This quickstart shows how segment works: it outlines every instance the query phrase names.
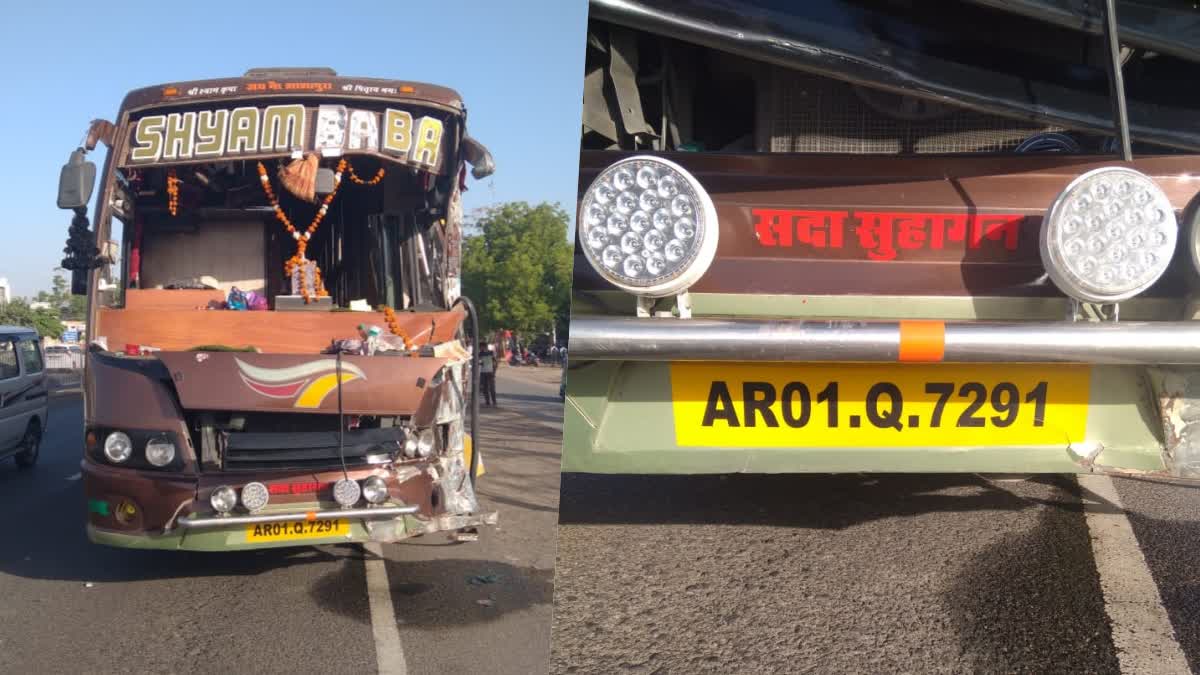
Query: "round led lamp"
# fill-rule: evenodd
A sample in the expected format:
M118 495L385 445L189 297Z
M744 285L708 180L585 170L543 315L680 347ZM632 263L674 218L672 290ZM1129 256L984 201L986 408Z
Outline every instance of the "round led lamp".
M718 239L718 220L712 200L696 178L678 164L661 158L643 155L623 159L604 169L584 192L581 200L579 222L580 240L587 259L602 277L624 291L644 297L664 297L685 291L706 272L715 255Z
M1200 273L1200 207L1194 207L1190 209L1190 214L1187 227L1189 250L1194 268Z
M1070 183L1056 198L1043 221L1040 240L1041 258L1049 276L1059 289L1077 300L1096 303L1115 303L1143 292L1159 279L1170 263L1178 235L1178 226L1173 209L1166 195L1151 178L1137 171L1121 167L1105 167L1082 174Z
M333 493L335 501L341 506L347 508L356 504L359 500L361 496L361 488L357 482L348 478L338 479L334 486Z
M269 490L262 482L252 482L247 484L242 488L240 497L243 507L248 511L252 513L256 512L266 507L269 501Z

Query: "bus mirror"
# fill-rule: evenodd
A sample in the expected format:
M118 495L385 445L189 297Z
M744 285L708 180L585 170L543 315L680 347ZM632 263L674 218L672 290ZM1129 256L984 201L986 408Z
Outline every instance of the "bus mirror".
M68 163L61 169L58 191L57 204L59 208L69 209L85 208L90 200L94 187L96 172L95 164L85 160L85 150L79 149L72 153Z
M336 186L335 177L335 173L331 168L318 168L315 178L315 187L314 192L319 195L327 195L333 192Z
M494 174L495 164L489 150L480 142L469 136L465 136L463 140L463 152L466 159L472 166L472 176L478 180Z

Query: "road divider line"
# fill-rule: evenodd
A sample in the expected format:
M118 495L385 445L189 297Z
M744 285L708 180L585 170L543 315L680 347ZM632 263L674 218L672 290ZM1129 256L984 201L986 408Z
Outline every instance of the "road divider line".
M398 628L384 559L380 544L376 542L363 544L366 552L365 561L366 578L372 628L376 651L379 675L405 675L407 671L403 648Z
M1147 673L1190 673L1185 655L1177 641L1166 609L1111 478L1102 474L1078 475L1078 481L1085 489L1083 505L1106 611L1112 626L1112 635L1122 673L1128 675Z

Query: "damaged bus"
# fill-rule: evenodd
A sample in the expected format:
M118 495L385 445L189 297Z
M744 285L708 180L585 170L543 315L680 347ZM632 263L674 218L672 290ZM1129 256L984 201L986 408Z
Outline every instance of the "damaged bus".
M674 3L662 0L592 0L587 44L579 205L563 470L594 473L953 472L1024 474L1095 472L1200 479L1200 321L1196 321L1200 283L1200 96L1191 84L1200 61L1199 14L1190 5L969 0L923 4L904 0Z
M119 547L217 551L340 542L391 542L432 532L470 540L496 516L480 509L474 487L482 468L476 433L475 315L470 300L460 296L461 199L468 164L477 180L493 172L492 156L466 132L466 109L455 90L429 84L338 76L332 69L253 69L240 78L176 83L139 89L127 94L113 123L97 119L61 173L58 206L74 211L63 267L72 271L72 291L88 297L88 344L84 382L85 447L81 467L91 541ZM96 181L96 166L85 157L101 143L107 148L92 227L86 210Z

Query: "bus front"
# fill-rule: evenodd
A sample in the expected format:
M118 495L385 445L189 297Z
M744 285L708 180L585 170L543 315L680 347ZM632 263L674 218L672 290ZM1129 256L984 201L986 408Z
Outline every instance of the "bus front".
M251 70L242 77L136 89L127 96L115 124L97 121L63 172L58 205L75 210L64 266L73 272L73 290L89 294L88 350L84 384L86 446L82 463L89 539L112 546L216 551L335 542L393 541L437 531L468 540L496 515L481 511L473 485L483 466L472 444L474 309L460 294L461 197L468 163L478 179L493 168L487 149L465 134L465 109L455 91L433 85L339 76L328 69ZM108 148L92 229L86 209L94 169L84 155L102 141Z

